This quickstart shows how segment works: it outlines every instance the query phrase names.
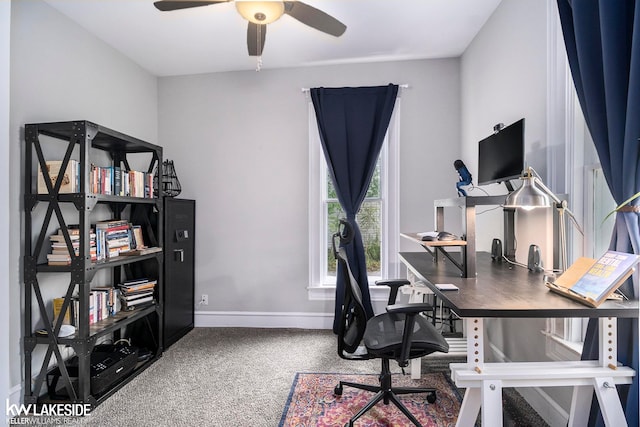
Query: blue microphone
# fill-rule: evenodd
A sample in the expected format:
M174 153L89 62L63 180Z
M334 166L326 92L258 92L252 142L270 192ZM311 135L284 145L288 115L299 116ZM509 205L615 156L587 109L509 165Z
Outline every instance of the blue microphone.
M472 184L472 176L471 174L462 160L459 159L454 161L454 166L458 173L460 178L460 181L456 183L458 194L460 196L466 197L467 195L466 191L460 187Z

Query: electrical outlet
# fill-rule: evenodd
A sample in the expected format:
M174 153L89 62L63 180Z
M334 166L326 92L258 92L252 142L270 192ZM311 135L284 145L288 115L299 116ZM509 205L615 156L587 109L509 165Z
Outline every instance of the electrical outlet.
M202 294L200 302L201 305L208 305L208 294Z

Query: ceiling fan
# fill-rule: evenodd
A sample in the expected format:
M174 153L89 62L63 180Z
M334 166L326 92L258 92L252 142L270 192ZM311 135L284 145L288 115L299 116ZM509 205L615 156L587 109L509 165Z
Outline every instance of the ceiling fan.
M235 0L235 6L240 15L248 21L247 40L248 52L250 56L261 56L264 48L267 24L271 23L277 20L284 14L291 16L304 24L323 32L338 37L346 31L346 25L324 12L300 1L281 1L269 0L263 1L241 0ZM168 11L205 6L222 3L226 3L232 0L159 0L154 3L155 7L161 11Z

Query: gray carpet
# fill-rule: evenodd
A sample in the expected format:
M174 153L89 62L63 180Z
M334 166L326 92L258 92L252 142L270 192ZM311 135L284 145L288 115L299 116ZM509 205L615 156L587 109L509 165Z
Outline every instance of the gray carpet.
M99 406L82 424L92 426L230 426L273 427L278 425L296 372L320 372L375 373L379 371L379 361L347 361L337 357L335 336L329 331L288 329L196 328L167 350L159 360ZM513 422L507 421L504 425L521 426L540 426L545 424L521 400L513 403L521 407L514 412ZM423 362L423 370L446 370L451 359L435 358Z

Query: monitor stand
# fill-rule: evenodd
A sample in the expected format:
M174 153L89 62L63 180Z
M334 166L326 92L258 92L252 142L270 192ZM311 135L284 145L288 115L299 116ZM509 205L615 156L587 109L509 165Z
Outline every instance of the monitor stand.
M504 236L505 240L504 251L504 256L510 261L515 262L515 249L516 245L515 236L515 230L514 219L515 209L511 208L503 208L504 216ZM507 189L509 194L515 190L511 183L509 179L505 181L503 181Z

